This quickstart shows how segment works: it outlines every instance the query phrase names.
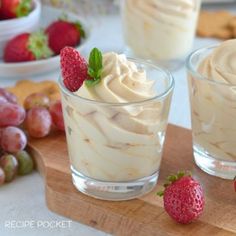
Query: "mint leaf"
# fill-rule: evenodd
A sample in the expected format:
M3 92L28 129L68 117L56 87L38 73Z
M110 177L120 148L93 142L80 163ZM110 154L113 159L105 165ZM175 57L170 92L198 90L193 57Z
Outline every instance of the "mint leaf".
M95 48L91 51L89 59L89 68L91 68L95 73L95 79L100 77L101 76L101 72L100 71L102 68L102 54L100 50L96 48Z
M101 79L97 79L95 80L86 80L85 83L87 87L92 87L98 84L99 82L100 84Z
M91 78L95 78L96 76L96 74L92 68L88 68L88 74Z
M101 76L103 67L102 62L102 54L100 50L96 48L94 48L91 52L89 57L88 74L91 78L90 80L86 80L85 82L88 87L92 87L99 83L101 80Z
M83 39L84 37L85 39L86 35L85 31L82 25L79 21L76 21L75 24L75 26L80 33L80 35Z
M102 71L102 69L99 69L97 72L97 76L100 77L101 77Z

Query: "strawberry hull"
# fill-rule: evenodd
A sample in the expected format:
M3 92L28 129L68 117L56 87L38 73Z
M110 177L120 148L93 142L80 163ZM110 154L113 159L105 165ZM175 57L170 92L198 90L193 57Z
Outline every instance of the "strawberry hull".
M8 42L5 48L4 53L4 61L7 62L20 62L31 61L47 58L53 55L51 51L48 47L48 41L46 35L40 32L29 34L31 33L24 33L17 36Z
M30 12L32 8L32 0L3 0L1 1L0 14L0 18L1 20L18 18L20 17L27 16Z
M9 41L10 40L20 34L25 33L29 33L36 30L35 29L39 24L41 13L41 4L39 0L33 0L33 7L32 9L27 16L18 18L4 19L4 20L0 18L0 58L4 57L3 56L4 49L6 45ZM3 72L0 67L1 76Z

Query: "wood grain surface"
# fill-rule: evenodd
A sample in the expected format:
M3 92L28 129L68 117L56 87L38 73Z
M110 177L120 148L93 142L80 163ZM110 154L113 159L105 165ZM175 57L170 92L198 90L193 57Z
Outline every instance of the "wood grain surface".
M196 236L204 235L225 236L236 236L236 194L233 188L233 181L225 180L210 176L200 170L193 162L191 138L191 131L173 125L169 125L160 175L157 187L150 193L143 197L133 200L118 202L101 201L87 196L77 191L73 185L71 179L65 136L61 133L55 133L48 137L43 139L37 139L30 140L30 149L34 156L39 170L42 174L45 180L46 202L49 209L59 214L106 232L116 235L125 235L130 236L134 235L157 236L183 236L191 235ZM202 184L205 192L206 200L206 206L203 214L198 221L187 225L180 225L168 217L163 208L163 204L162 199L156 196L157 189L160 189L167 175L178 170L190 170L193 174Z

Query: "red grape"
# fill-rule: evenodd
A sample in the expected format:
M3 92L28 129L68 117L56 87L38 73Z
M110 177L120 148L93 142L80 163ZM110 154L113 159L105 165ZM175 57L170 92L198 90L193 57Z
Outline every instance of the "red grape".
M25 110L21 106L7 102L8 103L0 103L0 127L9 126L17 126L21 124L24 121L25 117Z
M45 94L39 93L34 93L30 95L25 99L24 103L24 107L27 111L28 110L34 107L48 107L50 102L49 98Z
M16 176L18 167L18 162L16 158L12 155L8 154L4 154L0 159L0 165L4 171L5 175L5 180L6 182L10 182Z
M27 139L25 133L20 129L16 127L10 126L4 129L3 129L1 137L1 146L4 151L12 153L15 153L22 150L26 147L27 141Z
M0 88L0 96L1 96L5 97L8 102L13 103L17 103L17 99L15 95L2 88Z
M19 151L16 155L16 157L18 161L19 166L18 170L18 174L21 175L25 175L31 173L33 170L34 165L32 157L25 151Z
M60 102L59 100L51 104L49 110L52 117L53 124L58 128L56 129L62 130L60 131L65 131L64 121L63 117L62 108L61 100Z
M0 166L0 185L4 184L5 180L5 174L2 168Z
M0 95L0 103L4 103L8 102L6 98L5 97Z
M26 117L26 124L27 130L30 136L37 138L45 137L45 136L49 134L51 127L52 121L51 116L49 112L46 108L40 107L35 107L31 109L30 109Z

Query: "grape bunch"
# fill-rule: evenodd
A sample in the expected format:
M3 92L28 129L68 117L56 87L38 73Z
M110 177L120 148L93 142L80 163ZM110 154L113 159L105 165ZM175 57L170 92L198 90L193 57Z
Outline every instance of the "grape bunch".
M64 126L64 122L63 118L61 101L57 100L59 101L50 102L50 99L45 94L37 93L33 93L26 98L24 102L24 107L27 113L26 116L25 123L26 131L27 129L29 135L35 138L41 138L47 136L54 127L58 130L63 131L65 130Z
M22 175L29 174L33 169L33 161L29 153L25 149L27 145L27 135L36 138L41 138L47 136L53 128L64 131L64 125L61 102L57 101L51 103L49 98L45 95L40 93L34 93L30 95L25 99L23 107L17 103L17 98L13 94L2 88L0 88L0 185L6 182L12 181L17 174Z

